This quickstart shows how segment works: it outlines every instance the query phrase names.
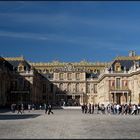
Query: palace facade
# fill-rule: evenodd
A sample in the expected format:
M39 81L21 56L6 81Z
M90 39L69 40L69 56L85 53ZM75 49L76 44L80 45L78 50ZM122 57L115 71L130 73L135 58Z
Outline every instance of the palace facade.
M12 78L13 85L17 85L15 83L17 77L21 76L26 82L21 82L19 77L18 82L28 83L27 90L23 89L26 88L20 83L17 91L11 88L10 93L10 100L14 102L15 99L21 101L21 97L24 102L40 103L47 102L51 102L56 105L80 105L84 103L93 103L95 104L102 103L106 105L109 103L117 103L121 104L130 103L136 103L136 104L140 103L140 56L137 56L134 51L131 51L128 56L121 56L117 57L111 62L106 63L100 62L90 63L92 62L83 61L75 63L70 63L55 61L48 63L36 63L28 62L22 58L22 62L18 61L17 58L3 58L12 65L14 70L18 71L18 76L12 75L15 78ZM22 94L22 96L19 95Z
M1 65L0 74L0 82L1 80L0 89L0 97L1 103L0 101L0 106L8 106L14 103L16 104L23 103L24 105L31 104L42 104L46 102L51 102L53 97L52 91L50 89L51 82L46 78L42 75L33 67L22 57L8 57L2 58L1 56L1 62L0 67Z

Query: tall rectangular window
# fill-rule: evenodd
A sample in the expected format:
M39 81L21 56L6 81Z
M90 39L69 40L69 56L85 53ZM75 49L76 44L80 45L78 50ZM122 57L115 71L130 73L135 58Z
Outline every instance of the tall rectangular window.
M90 93L90 83L87 83L87 93Z
M119 89L120 89L120 78L116 78L116 88Z
M97 84L94 84L94 93L97 93Z
M53 91L53 84L50 84L50 87L52 93Z
M43 84L43 93L46 93L46 84Z
M60 73L59 78L61 80L63 80L63 73Z
M77 93L79 90L79 83L77 83L75 89Z
M80 73L76 73L76 80L80 80Z
M67 77L68 75L68 80L72 80L72 75L73 74L69 73L68 73Z

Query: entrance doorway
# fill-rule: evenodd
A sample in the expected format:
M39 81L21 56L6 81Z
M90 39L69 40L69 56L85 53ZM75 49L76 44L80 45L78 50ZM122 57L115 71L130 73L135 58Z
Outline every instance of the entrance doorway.
M68 95L67 98L67 106L79 106L80 104L80 95L74 95L72 98L72 95Z
M126 104L129 100L129 98L128 93L112 93L113 96L112 97L113 99L111 100L115 103L120 104Z
M117 104L121 104L122 98L121 100L122 96L121 94L117 94L116 97L116 102Z
M76 95L75 98L75 105L78 106L80 105L80 95Z
M68 95L67 98L67 104L68 106L72 106L73 104L73 102L72 95Z

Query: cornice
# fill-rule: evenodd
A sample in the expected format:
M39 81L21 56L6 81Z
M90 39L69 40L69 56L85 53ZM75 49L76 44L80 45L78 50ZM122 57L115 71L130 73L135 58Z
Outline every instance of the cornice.
M63 62L54 61L52 62L47 62L49 63L41 62L29 62L30 65L35 66L64 66L70 64L72 64L74 66L83 66L87 67L92 66L106 66L110 65L110 62L94 62L96 63L88 62L71 62L73 63L67 62L69 63Z
M24 57L22 56L20 57L3 57L5 60L10 61L23 61L24 59Z
M120 56L116 57L115 61L116 60L140 60L140 56Z

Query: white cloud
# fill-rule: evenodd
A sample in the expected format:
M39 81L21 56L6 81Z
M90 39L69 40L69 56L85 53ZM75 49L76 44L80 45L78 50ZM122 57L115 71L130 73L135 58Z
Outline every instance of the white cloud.
M29 39L42 40L48 40L48 37L46 36L41 36L41 34L33 33L24 33L12 32L0 31L0 36L7 37L16 38Z

